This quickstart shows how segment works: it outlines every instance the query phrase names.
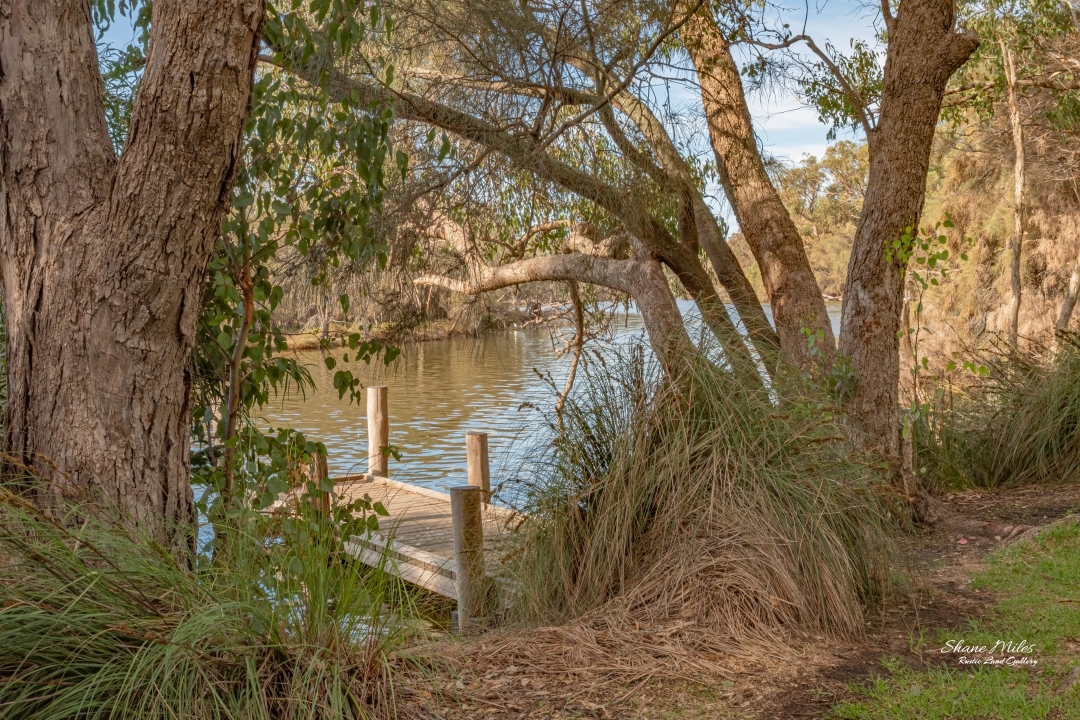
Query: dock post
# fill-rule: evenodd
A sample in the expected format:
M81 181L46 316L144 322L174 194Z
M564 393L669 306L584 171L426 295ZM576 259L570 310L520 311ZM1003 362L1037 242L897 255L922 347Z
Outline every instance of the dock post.
M488 433L470 432L466 434L468 474L468 485L479 487L482 491L482 503L489 504L491 495L488 447Z
M367 391L367 422L368 444L368 474L385 477L388 473L388 459L381 450L389 445L388 388L384 386L368 386Z
M469 485L450 487L451 509L456 570L457 611L459 632L467 634L474 621L484 616L485 571L481 496L482 492L480 487Z
M311 465L309 469L309 477L315 484L316 490L314 495L309 500L316 511L323 515L329 515L332 505L330 493L322 490L322 482L329 478L328 464L326 453L317 452L313 455Z

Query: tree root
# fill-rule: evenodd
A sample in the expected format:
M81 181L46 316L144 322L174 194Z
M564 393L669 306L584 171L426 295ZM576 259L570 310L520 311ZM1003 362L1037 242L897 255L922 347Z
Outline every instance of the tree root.
M1055 693L1061 695L1070 689L1080 681L1080 664L1078 664L1059 686L1056 688Z
M1014 540L1034 527L1022 524L1011 525L969 518L952 510L928 494L920 491L913 502L917 522L956 532L966 536L978 536L1005 541Z

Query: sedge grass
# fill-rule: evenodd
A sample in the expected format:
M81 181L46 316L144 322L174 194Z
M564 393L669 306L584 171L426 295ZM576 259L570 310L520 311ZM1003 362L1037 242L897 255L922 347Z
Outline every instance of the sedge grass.
M367 570L342 558L332 524L310 514L291 519L289 528L277 527L256 512L231 533L228 560L175 556L150 539L130 533L87 505L71 508L71 518L49 517L6 488L0 490L0 717L59 720L64 718L319 719L326 718L375 719L395 716L395 688L387 656L410 633L406 605L387 573Z
M1080 368L1080 346L1075 338L1065 338L1055 353L1045 358L1005 348L992 348L979 354L979 364L986 368L984 377L974 379L965 386L950 388L925 421L917 425L918 461L926 483L939 487L974 487L992 489L1036 483L1069 481L1080 478Z
M635 349L596 367L564 406L561 433L533 479L516 491L525 499L526 517L512 574L517 600L512 610L522 622L544 624L589 616L604 619L599 624L692 626L724 641L780 643L802 632L852 636L864 630L864 608L882 598L895 581L897 515L893 493L879 468L852 453L827 405L812 400L779 398L780 391L734 392L728 376L706 364L693 369L683 383L670 383Z

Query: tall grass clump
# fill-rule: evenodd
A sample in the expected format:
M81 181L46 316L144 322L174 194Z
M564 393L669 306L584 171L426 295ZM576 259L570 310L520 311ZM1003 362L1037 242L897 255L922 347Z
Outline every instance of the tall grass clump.
M1000 347L981 352L975 365L984 368L981 376L974 376L965 386L950 386L924 422L917 427L918 462L927 481L943 487L971 486L988 489L1036 483L1074 480L1080 476L1080 345L1073 336L1061 340L1056 352L1045 357Z
M390 615L386 605L402 606L388 575L342 559L335 521L308 506L287 518L251 513L229 533L228 554L177 557L153 540L131 532L88 503L71 507L70 518L46 515L7 487L0 489L0 717L59 720L64 718L305 719L375 719L395 716L395 689L387 655L410 632L401 615Z
M873 463L863 463L850 451L827 405L814 400L777 398L779 392L736 390L728 376L708 363L691 370L681 383L670 382L637 348L601 366L591 365L588 379L564 406L561 433L525 490L527 516L515 565L516 609L522 621L546 623L599 613L643 624L693 626L719 637L770 643L810 632L852 637L864 629L864 608L882 598L894 580L889 567L895 559L896 512L890 512L892 493Z

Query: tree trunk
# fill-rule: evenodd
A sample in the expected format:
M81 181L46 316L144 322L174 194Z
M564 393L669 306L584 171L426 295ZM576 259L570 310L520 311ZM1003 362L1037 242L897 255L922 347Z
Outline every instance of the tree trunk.
M1011 294L1009 312L1008 343L1013 349L1017 348L1020 309L1022 295L1021 272L1022 247L1025 228L1025 152L1022 121L1017 94L1015 65L1011 51L999 37L1005 68L1008 107L1015 152L1014 167L1014 228L1010 246L1011 259L1010 264L1010 280Z
M1065 298L1064 299L1055 326L1056 331L1061 332L1067 331L1080 291L1080 255L1078 255L1071 274Z
M818 345L833 350L835 340L822 295L809 263L801 236L768 176L758 148L738 69L731 55L729 46L713 19L703 11L694 15L682 29L682 39L696 70L720 179L744 236L762 272L781 345L788 358L800 366L809 362L807 339L803 329L822 332L825 340Z
M652 148L660 165L652 174L659 183L671 181L682 186L681 192L689 196L696 239L683 236L684 244L699 244L704 250L717 277L736 310L751 342L770 373L775 369L781 352L780 338L770 324L757 295L727 243L723 230L698 189L689 165L679 152L664 126L648 107L629 91L624 91L615 94L611 102L634 123ZM628 157L635 158L636 151L614 123L612 113L612 122L608 124L609 131ZM647 162L642 164L647 173L651 168ZM607 118L602 110L601 117Z
M906 228L918 227L924 196L931 146L947 81L979 44L973 33L955 32L955 0L903 0L890 30L878 126L868 133L870 163L867 189L849 262L841 326L840 353L851 359L858 378L849 409L849 425L854 440L864 447L878 449L897 462L899 458L899 324L904 291L899 263L886 261L885 245L901 237Z
M698 354L690 340L660 264L653 258L636 258L621 260L576 253L537 257L500 266L481 268L474 280L460 280L428 274L413 281L421 285L435 285L468 295L473 295L531 282L548 281L583 282L607 287L629 294L638 306L651 344L666 373L678 376Z
M21 464L50 482L35 495L44 507L55 507L62 493L99 501L120 515L124 523L174 548L190 545L193 511L188 476L190 404L187 362L194 339L204 276L228 203L242 148L242 128L248 115L263 7L261 0L159 0L154 3L151 43L124 153L116 159L107 131L89 3L54 0L7 0L0 4L0 259L7 319L9 400L5 412L4 448L11 464Z
M361 101L386 103L399 117L423 122L500 153L514 165L558 185L603 208L620 220L626 230L648 249L649 254L669 266L701 307L703 319L716 336L739 377L760 387L762 380L745 340L735 327L697 254L697 243L692 249L680 243L658 219L652 215L645 199L605 183L600 179L549 154L538 146L532 134L511 132L449 106L434 102L404 90L392 92L369 80L351 78L327 66L321 58L316 59L285 56L285 65L289 70L312 80L321 79L332 95L356 94Z
M328 339L329 335L331 314L331 304L329 294L324 290L321 298L320 321L320 339L324 340Z
M738 260L730 248L719 224L699 193L694 193L693 206L699 242L722 286L727 293L752 343L770 373L775 371L782 347L779 337L770 324L755 291L743 272Z

